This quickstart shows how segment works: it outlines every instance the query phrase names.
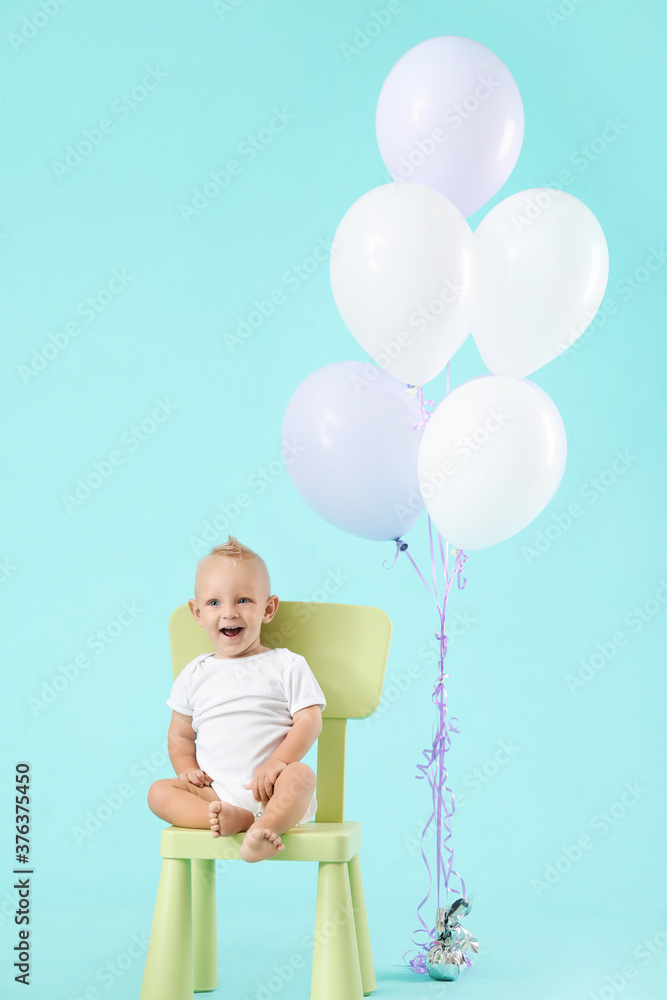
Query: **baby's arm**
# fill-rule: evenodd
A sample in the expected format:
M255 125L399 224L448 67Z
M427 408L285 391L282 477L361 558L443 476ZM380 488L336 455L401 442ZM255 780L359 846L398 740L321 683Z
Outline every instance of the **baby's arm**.
M322 731L322 714L319 705L312 705L295 712L293 716L293 724L283 741L271 755L270 760L275 759L288 763L299 761L304 757Z
M255 770L252 780L246 784L246 788L252 787L254 798L266 803L272 797L276 780L281 773L290 763L299 762L316 740L322 729L321 710L317 704L299 710L292 716L293 724L282 742L265 762Z
M210 785L212 780L207 774L200 769L196 758L195 747L196 733L192 727L192 717L172 710L172 717L168 732L168 748L169 756L175 771L179 778L199 786Z

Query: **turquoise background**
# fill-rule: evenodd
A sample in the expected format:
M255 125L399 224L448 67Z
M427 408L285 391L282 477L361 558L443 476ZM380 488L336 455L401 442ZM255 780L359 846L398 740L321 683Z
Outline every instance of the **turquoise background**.
M330 600L381 606L395 625L384 700L375 717L349 725L346 817L363 822L362 865L378 982L377 997L560 998L658 998L667 983L667 908L665 904L664 654L667 587L662 493L665 451L664 268L641 270L664 238L664 6L655 1L530 3L402 1L385 28L369 40L364 26L386 3L154 2L5 3L0 13L2 165L0 247L5 359L1 377L6 426L3 561L5 706L3 752L0 992L9 999L29 994L13 981L13 771L19 759L32 767L32 1000L138 997L159 872L159 820L145 804L150 782L173 773L165 752L171 676L166 622L172 609L191 597L196 560L230 531L265 557L282 600L312 600L332 573L340 579ZM451 784L459 796L453 838L455 865L476 897L467 925L482 944L475 966L450 987L415 974L403 962L429 882L416 840L431 811L429 790L414 774L431 737L437 615L427 591L404 556L388 571L394 547L345 534L319 519L296 494L280 460L280 428L285 406L300 380L326 363L367 357L346 329L332 299L326 262L300 283L284 276L329 239L355 199L388 179L376 145L373 112L389 68L414 44L439 34L459 34L482 42L502 58L518 83L526 113L525 140L517 166L497 196L468 221L474 228L497 200L571 172L565 189L588 204L604 228L610 251L609 299L618 309L532 378L551 396L563 417L570 445L565 476L549 507L515 538L469 557L466 586L450 595L449 705L461 726L449 756ZM236 864L219 873L221 996L254 1000L292 955L304 955L306 966L268 995L307 998L315 901L316 866ZM206 206L186 221L182 206L270 120L277 108L294 117ZM230 351L224 336L277 287L286 298L250 337ZM119 463L89 497L68 510L63 497L114 451ZM105 118L111 123L89 156L64 175L54 164ZM449 366L452 386L487 372L470 337ZM98 830L83 839L76 830L123 785L131 789ZM409 534L410 551L424 571L429 555L424 516ZM581 149L600 136L608 118L618 122L618 136L585 161ZM89 660L48 704L42 698L84 652ZM132 108L122 102L152 67L151 90ZM24 371L59 334L62 347L32 376ZM162 400L164 420L135 433ZM617 451L631 455L622 474L609 472ZM89 637L110 628L115 637L93 650ZM427 396L445 396L445 374L429 384ZM115 270L126 275L116 294L104 294ZM114 626L125 604L136 609L128 625ZM253 497L246 510L233 508L240 491ZM577 500L583 513L567 525L567 509ZM91 296L101 312L85 312Z

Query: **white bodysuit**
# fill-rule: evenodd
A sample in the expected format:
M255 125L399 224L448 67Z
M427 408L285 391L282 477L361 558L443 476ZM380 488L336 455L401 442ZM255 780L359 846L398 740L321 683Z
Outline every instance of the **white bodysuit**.
M254 798L252 789L243 787L251 782L255 769L266 761L281 743L293 724L293 714L300 709L316 704L323 710L326 705L325 696L304 657L283 647L246 657L236 658L220 658L210 653L201 654L185 666L174 682L167 705L178 712L192 717L192 727L197 732L196 755L199 767L212 778L212 787L219 799L249 810L258 819L265 805ZM317 802L314 792L306 813L295 825L300 825L315 817Z

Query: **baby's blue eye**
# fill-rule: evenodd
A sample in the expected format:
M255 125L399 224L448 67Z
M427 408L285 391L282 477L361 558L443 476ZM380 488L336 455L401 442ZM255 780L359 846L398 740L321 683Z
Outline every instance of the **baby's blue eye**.
M210 605L220 602L216 599L210 599L207 603ZM249 602L251 600L247 598L242 598L240 599L239 600L239 604L242 600L243 601Z

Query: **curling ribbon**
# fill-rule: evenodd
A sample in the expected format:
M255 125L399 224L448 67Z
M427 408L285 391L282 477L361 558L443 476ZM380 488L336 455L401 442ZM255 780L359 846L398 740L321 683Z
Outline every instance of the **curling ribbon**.
M394 560L389 568L393 567L400 551L405 551L420 578L433 598L439 613L440 627L435 636L440 646L439 675L433 689L432 700L437 707L438 726L430 748L422 751L427 764L418 764L417 768L421 773L415 776L419 780L427 778L432 792L433 810L421 834L420 843L421 854L429 875L429 890L417 908L417 917L422 926L413 933L412 941L422 953L408 962L415 972L427 974L426 955L436 939L436 927L429 928L419 912L430 896L433 878L424 850L424 838L432 822L436 821L436 867L437 905L440 906L440 877L442 872L448 906L450 889L449 884L452 874L461 882L461 896L465 898L465 883L462 877L453 867L453 850L449 843L452 836L451 819L455 810L455 795L447 783L448 777L444 756L451 745L451 733L460 734L454 723L459 721L454 717L448 719L447 696L445 681L450 675L443 671L448 642L445 630L446 604L452 582L456 575L459 589L463 589L467 581L462 572L468 557L459 549L454 549L455 560L451 575L448 574L449 548L445 554L442 536L437 532L444 577L444 592L441 607L438 602L436 564L431 520L429 515L428 524L433 584L433 593L409 552L407 543L397 536ZM421 387L418 388L422 419L414 428L424 425L430 417L423 404L433 404L433 400L423 400ZM416 939L416 935L427 934L428 942L421 945ZM449 393L449 365L447 365L447 393ZM448 857L443 859L443 846ZM466 965L471 964L465 955Z
M417 424L413 425L413 429L416 429L425 426L431 414L426 408L427 405L435 406L435 400L431 399L424 400L422 387L408 384L408 388L406 392L413 397L416 393L420 406L420 419Z

